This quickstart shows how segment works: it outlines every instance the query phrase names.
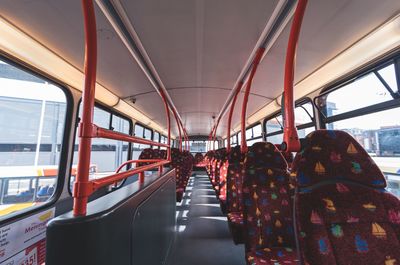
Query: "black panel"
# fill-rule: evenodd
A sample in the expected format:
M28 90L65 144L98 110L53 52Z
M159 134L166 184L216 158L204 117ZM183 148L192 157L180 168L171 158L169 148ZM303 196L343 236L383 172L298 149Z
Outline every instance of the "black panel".
M145 246L149 245L148 241L152 241L153 249L156 245L159 253L164 256L166 243L172 237L175 215L175 203L170 197L175 198L175 175L173 170L158 178L157 174L147 177L144 185L140 186L137 182L120 189L89 203L87 216L74 218L71 212L60 216L49 222L47 230L46 265L107 265L125 265L132 264L132 252L138 257L143 250L137 242L145 242ZM136 224L142 227L146 222L149 227L161 225L171 226L173 227L163 227L163 232L159 228L159 232L150 234L158 237L151 239L147 233L137 232ZM163 233L162 241L158 241L159 233ZM140 213L140 222L135 216ZM172 235L164 235L167 231ZM165 256L158 259L163 260ZM142 263L134 263L140 265Z

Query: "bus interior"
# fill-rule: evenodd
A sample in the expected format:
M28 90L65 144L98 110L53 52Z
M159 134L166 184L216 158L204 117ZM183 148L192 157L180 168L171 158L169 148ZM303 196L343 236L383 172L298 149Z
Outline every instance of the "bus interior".
M0 265L262 265L400 265L400 0L115 0L0 0Z

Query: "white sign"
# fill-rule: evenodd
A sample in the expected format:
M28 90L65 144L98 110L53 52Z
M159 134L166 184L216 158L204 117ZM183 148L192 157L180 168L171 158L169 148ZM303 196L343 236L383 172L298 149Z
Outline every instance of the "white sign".
M55 208L52 208L6 226L0 228L0 265L39 265L43 263L45 258L45 246L46 226L48 221L54 217Z

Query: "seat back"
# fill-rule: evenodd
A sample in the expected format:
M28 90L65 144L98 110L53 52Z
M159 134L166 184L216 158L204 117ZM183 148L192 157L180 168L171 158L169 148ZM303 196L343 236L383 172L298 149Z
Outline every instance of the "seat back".
M304 147L296 156L293 166L296 176L298 190L295 195L295 207L296 231L299 241L300 253L305 264L394 264L400 262L400 201L385 190L386 183L384 176L372 159L357 141L344 131L320 130L308 135Z
M226 205L227 213L236 212L241 212L243 203L242 198L242 188L244 169L243 164L244 166L244 161L245 155L241 153L240 146L236 146L231 149L228 158L229 165L228 167L227 180L227 184Z
M156 158L154 156L154 150L151 148L145 148L147 149L143 149L139 156L139 159L152 159ZM152 164L149 162L142 162L138 163L138 166L142 166Z
M294 248L295 246L293 219L292 197L294 193L294 186L290 184L290 176L288 170L288 166L284 158L278 149L273 144L264 142L259 142L252 145L248 151L245 163L245 174L243 180L243 205L244 221L246 230L245 237L246 250L255 250L278 247Z

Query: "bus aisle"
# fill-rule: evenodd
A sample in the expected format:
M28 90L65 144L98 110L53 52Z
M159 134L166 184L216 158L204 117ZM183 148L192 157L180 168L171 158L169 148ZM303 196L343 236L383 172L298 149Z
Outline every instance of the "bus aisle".
M244 245L234 245L228 228L227 219L220 210L220 206L208 177L205 172L194 172L188 183L182 202L177 204L177 235L174 248L168 265L184 265L188 264L195 265L235 265L246 264L243 256L244 250Z

